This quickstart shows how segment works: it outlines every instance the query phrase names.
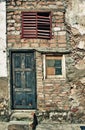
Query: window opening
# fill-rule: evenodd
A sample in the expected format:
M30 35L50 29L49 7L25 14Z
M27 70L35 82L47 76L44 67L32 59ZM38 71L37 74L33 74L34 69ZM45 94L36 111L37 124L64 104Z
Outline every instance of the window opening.
M22 38L35 38L50 39L52 37L51 34L51 23L52 25L51 18L51 12L22 12Z
M45 55L44 53L43 58L43 78L45 81L45 78L52 77L50 78L54 77L58 77L65 78L66 77L65 64L65 55L53 55L49 54Z
M46 59L46 65L47 75L62 75L62 57L60 56L61 57L55 56L47 56Z

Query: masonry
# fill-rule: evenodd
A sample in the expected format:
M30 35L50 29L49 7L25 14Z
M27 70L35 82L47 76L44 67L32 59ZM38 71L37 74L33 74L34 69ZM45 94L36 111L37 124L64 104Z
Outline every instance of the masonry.
M85 88L84 90L85 80L85 54L84 56L85 46L83 49L80 41L81 37L84 39L84 36L81 36L80 32L76 29L72 27L67 23L66 18L66 11L68 6L68 2L63 2L60 0L47 0L49 1L43 0L42 1L36 0L21 0L17 1L7 1L6 5L7 15L7 50L8 80L8 84L6 78L6 84L5 82L0 86L0 90L5 85L7 89L3 90L3 98L1 98L0 107L1 120L7 120L5 121L14 120L23 120L29 117L27 115L28 111L36 110L37 115L40 121L44 119L49 118L58 122L79 123L84 123L85 119L84 113L85 105L84 94ZM49 24L48 29L43 29L44 33L41 35L42 31L41 26L37 24L37 31L39 31L36 38L33 29L29 31L32 36L28 36L29 30L25 30L24 28L30 28L29 26L25 26L24 23L26 24L26 19L29 17L34 20L35 14L36 14L38 23L44 20L47 25L50 20L50 26ZM29 104L27 104L28 100L27 97L31 100ZM30 84L33 88L28 89ZM42 20L38 18L43 17L45 18ZM33 71L32 70L31 66L35 67ZM30 24L35 27L36 26L30 22ZM48 34L48 38L46 32L51 31ZM1 84L4 78L1 78ZM26 84L28 88L24 88ZM29 67L27 63L31 64ZM29 76L31 70L31 75ZM31 32L34 33L34 36ZM28 76L30 79L29 81ZM31 98L32 95L32 100Z

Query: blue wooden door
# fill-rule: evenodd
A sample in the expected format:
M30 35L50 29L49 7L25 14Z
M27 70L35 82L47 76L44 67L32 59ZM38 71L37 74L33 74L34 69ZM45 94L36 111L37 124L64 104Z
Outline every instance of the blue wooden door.
M35 109L36 107L36 78L35 63L34 52L12 52L11 56L12 58L11 57L12 63L12 70L11 68L12 72L11 71L12 80L12 107L14 109Z

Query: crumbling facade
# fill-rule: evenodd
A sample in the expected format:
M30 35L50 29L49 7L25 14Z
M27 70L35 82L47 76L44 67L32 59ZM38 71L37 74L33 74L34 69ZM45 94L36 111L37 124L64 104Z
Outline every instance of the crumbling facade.
M5 108L6 112L4 110L0 111L5 114L2 115L7 118L7 120L20 118L15 115L24 110L24 112L28 110L37 110L38 113L42 112L43 117L43 112L50 118L59 122L66 122L64 121L75 123L81 123L85 121L84 111L85 105L84 95L85 87L84 89L85 81L85 50L84 33L82 36L80 31L71 25L70 24L71 20L69 14L72 7L69 1L55 0L47 0L49 1L44 0L38 1L40 0L22 0L16 1L12 0L8 0L6 4L7 18L7 61L8 83L6 87L7 88L6 92L7 92L6 98L2 103L2 108ZM4 106L4 101L6 104Z

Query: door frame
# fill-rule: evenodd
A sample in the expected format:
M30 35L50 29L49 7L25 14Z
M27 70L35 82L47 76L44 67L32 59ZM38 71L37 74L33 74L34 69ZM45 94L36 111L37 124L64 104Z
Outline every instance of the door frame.
M30 52L34 53L34 60L36 55L35 52L35 50L33 49L10 49L9 52L9 61L10 75L10 107L12 110L16 110L16 108L13 108L13 102L12 104L13 98L13 87L12 89L13 85L13 78L12 69L13 71L12 64L12 53L18 53L16 52L20 53L18 52L23 53L27 52L26 53L28 52L29 54ZM35 108L29 108L31 109L26 108L22 108L24 109L20 108L17 110L28 110L37 109L37 86L36 82L37 84L36 79L36 59L35 62Z

